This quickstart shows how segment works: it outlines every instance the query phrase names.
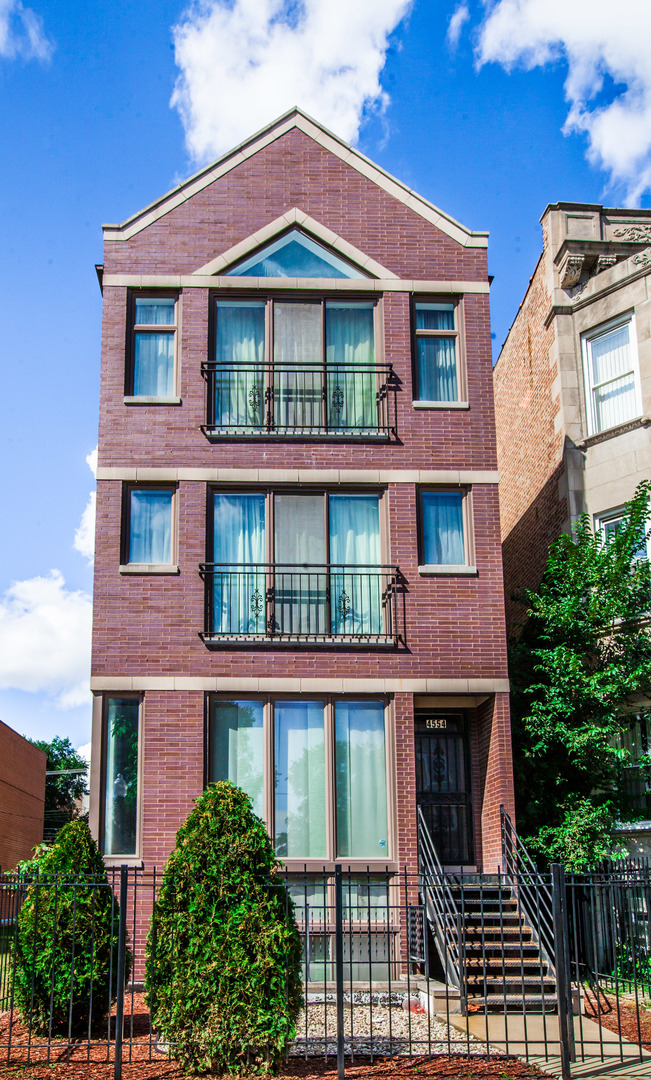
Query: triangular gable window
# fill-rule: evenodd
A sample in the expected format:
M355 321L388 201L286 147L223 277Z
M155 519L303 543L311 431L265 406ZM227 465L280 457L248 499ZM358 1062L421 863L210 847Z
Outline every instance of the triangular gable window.
M294 228L277 240L257 251L253 255L231 267L225 274L232 276L299 278L367 278L369 275L341 258L310 238L299 230Z

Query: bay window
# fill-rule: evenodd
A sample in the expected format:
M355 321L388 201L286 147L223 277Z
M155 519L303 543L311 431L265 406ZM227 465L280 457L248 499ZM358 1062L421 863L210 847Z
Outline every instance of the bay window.
M391 366L376 363L375 327L376 305L373 301L340 299L232 299L217 299L215 310L215 359L202 368L209 381L209 414L205 432L209 435L316 435L388 437L390 427L387 385Z
M175 372L177 317L177 301L173 296L136 296L133 300L132 358L130 383L126 392L136 398L159 400L171 399L175 393Z
M629 315L584 335L582 339L588 435L592 435L627 422L641 414L641 404L635 335L635 326L633 316Z
M208 720L208 781L231 780L251 796L254 811L265 820L278 856L286 861L389 860L388 814L385 717L385 701L378 699L310 698L304 695L299 698L245 699L210 698Z

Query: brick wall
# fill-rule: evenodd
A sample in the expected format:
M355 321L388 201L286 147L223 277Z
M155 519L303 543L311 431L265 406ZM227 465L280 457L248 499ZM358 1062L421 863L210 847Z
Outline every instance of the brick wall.
M32 849L43 841L46 754L16 732L0 721L0 864L0 870L14 869L18 861L31 857Z

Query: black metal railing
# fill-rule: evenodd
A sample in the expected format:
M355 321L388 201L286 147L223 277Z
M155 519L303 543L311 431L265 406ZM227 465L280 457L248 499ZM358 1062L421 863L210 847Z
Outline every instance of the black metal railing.
M392 364L331 364L321 365L299 364L222 364L207 362L202 365L202 372L207 382L207 422L203 429L208 437L239 436L328 436L348 438L390 438L396 432L396 408Z
M463 1003L464 972L461 916L447 877L444 872L426 823L422 808L418 806L418 849L419 871L421 878L421 890L426 913L434 935L436 947L442 962L445 981L460 991Z
M514 893L532 931L535 940L540 946L545 958L553 969L555 963L554 950L554 920L551 887L538 871L533 862L526 847L518 835L507 811L500 806L502 854L504 874L513 887Z
M239 640L253 643L273 640L296 642L356 642L362 644L389 645L398 641L397 566L348 566L341 564L306 566L274 564L231 564L207 563L200 566L200 572L205 582L205 623L202 637L206 643Z

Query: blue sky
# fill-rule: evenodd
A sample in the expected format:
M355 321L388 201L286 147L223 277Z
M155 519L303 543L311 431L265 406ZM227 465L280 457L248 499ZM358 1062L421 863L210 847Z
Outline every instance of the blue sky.
M3 393L0 404L5 506L0 577L0 719L33 738L68 734L76 745L88 743L91 699L86 688L92 566L88 544L93 477L86 459L96 445L101 301L93 264L102 262L101 223L121 221L295 103L357 145L367 155L469 227L489 230L494 345L499 351L541 250L539 219L547 203L560 199L650 206L651 84L646 46L651 32L649 0L576 0L572 7L557 0L496 0L492 3L439 0L204 0L197 7L180 0L72 4L63 0L0 0L0 294L3 313Z

